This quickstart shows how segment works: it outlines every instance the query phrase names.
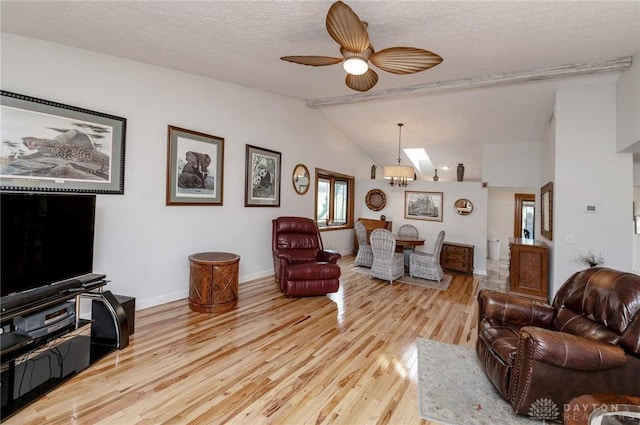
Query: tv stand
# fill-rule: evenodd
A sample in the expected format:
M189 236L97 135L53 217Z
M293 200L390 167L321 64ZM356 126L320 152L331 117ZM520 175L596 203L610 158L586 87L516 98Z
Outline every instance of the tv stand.
M76 302L75 322L41 337L35 338L13 331L0 334L2 344L0 373L1 381L0 389L1 397L0 422L4 420L116 349L123 349L129 344L129 328L126 313L114 295L110 291L102 289L108 281L101 279L56 294L7 311L2 311L0 318L3 328L11 323L15 317L28 315L63 303L74 298ZM87 298L92 300L92 320L79 319L80 299Z

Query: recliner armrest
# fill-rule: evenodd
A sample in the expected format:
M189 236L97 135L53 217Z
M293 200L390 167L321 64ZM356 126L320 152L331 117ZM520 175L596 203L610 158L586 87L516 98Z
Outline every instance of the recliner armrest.
M276 257L280 259L285 260L288 262L290 262L292 261L292 257L290 253L288 252L278 250L274 250L273 253Z
M334 264L341 258L341 254L334 250L324 249L326 250L318 251L317 256L317 261L322 262L332 263Z
M313 262L317 261L318 250L311 248L301 248L299 249L278 249L274 250L274 254L281 260L286 260L289 264L298 263L309 262Z
M548 328L552 322L556 311L552 306L530 299L487 289L483 289L478 293L479 309L479 322L486 318L493 318L500 321L524 326L535 326L543 328Z
M553 331L531 326L521 327L518 353L530 352L534 360L566 368L587 371L595 371L624 366L627 360L624 350L618 346L558 331ZM521 349L523 344L529 345L530 350Z

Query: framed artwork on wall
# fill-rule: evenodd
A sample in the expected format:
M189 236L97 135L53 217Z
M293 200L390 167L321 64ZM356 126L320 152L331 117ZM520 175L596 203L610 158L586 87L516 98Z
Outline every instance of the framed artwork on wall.
M0 190L11 191L34 191L115 194L124 194L124 174L126 119L103 113L1 90L1 127L2 141L0 145Z
M224 142L223 138L168 125L168 159L166 205L223 205L223 172Z
M414 219L432 221L443 221L443 192L405 191L405 212L404 217L407 219Z
M549 182L541 188L541 235L549 240L553 240L553 182Z
M281 160L281 153L274 151L250 145L246 145L245 184L245 207L280 207Z

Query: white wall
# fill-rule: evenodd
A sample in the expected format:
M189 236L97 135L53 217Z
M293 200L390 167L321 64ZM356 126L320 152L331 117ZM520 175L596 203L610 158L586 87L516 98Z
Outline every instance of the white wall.
M314 216L314 196L311 190L303 197L294 193L290 175L296 163L305 163L312 173L316 166L356 177L369 176L371 160L317 111L306 107L302 101L123 59L56 44L3 33L1 57L2 89L127 118L125 174L125 195L98 195L97 203L94 272L108 274L110 291L136 297L138 309L188 297L189 255L201 251L231 251L240 255L240 281L244 281L271 274L273 267L271 253L271 219L281 215ZM223 206L165 206L168 124L225 138ZM281 208L245 208L243 199L246 143L282 152ZM347 253L351 251L352 230L324 232L323 237L326 246Z
M482 180L488 183L488 187L537 187L540 179L541 143L510 143L508 144L488 144L483 146L483 151Z
M617 147L619 152L634 152L637 156L636 161L633 166L633 178L635 211L635 215L640 215L640 170L640 52L633 56L633 64L628 70L624 72L619 81L617 87ZM640 235L634 233L632 254L633 270L636 274L640 272Z
M556 142L556 122L555 109L550 110L550 116L543 136L543 140L541 148L541 165L539 188L550 182L554 182L555 178L556 156L555 158ZM540 234L539 239L549 246L549 286L548 284L549 298L551 300L562 283L555 283L555 271L554 266L555 262L554 255L554 240L549 240ZM536 197L536 211L541 211L542 206L540 196ZM552 230L558 234L559 229ZM553 213L551 218L553 219Z
M440 230L445 230L445 241L474 245L474 274L486 274L487 240L487 188L482 188L480 182L436 182L420 180L410 182L408 188L390 187L387 180L381 179L359 179L356 184L357 188L356 195L359 199L364 199L368 191L372 189L381 189L386 195L387 200L385 208L379 211L370 211L363 202L356 212L356 219L360 217L378 219L384 214L387 221L392 221L394 232L403 224L411 224L417 227L421 236L426 239L425 246L417 248L426 252L433 252L433 245ZM404 219L405 191L443 192L443 222L408 219ZM456 200L463 198L470 200L474 206L473 213L467 216L462 216L456 213L453 207Z
M632 238L630 214L633 199L632 182L632 154L616 153L616 86L614 82L561 89L557 91L555 109L555 173L553 198L554 256L554 269L553 294L570 274L584 267L574 262L577 256L590 250L603 255L607 266L622 270L632 270ZM585 205L595 205L599 211L595 214L583 212ZM567 241L568 236L575 236L575 244Z
M632 152L631 148L636 152L640 152L640 52L633 56L632 66L622 74L617 87L617 128L618 132L617 139L617 147L618 151Z
M632 271L637 274L640 273L640 233L633 233L633 258ZM633 187L634 211L634 220L636 216L640 216L640 187ZM634 222L634 232L636 231ZM640 232L640 229L637 230Z

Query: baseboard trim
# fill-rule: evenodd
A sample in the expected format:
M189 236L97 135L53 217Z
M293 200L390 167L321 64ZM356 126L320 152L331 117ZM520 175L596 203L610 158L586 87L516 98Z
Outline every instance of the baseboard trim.
M188 298L190 292L186 289L159 296L141 300L136 299L136 311L184 299ZM239 284L261 278L274 275L274 269L270 269L259 272L239 276Z

